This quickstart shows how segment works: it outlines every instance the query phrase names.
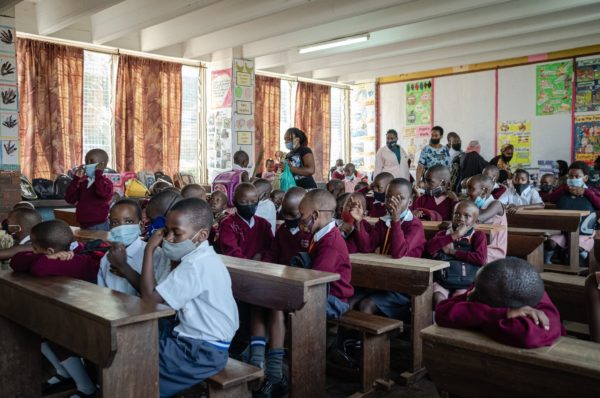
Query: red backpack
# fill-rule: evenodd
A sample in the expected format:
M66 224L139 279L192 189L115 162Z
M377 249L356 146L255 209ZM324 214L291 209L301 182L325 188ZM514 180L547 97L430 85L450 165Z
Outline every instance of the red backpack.
M247 171L244 169L237 169L239 170L234 170L223 172L217 175L213 181L212 186L212 190L213 192L217 190L221 191L225 193L228 199L228 207L234 207L233 201L234 193L236 188L242 181L242 174Z

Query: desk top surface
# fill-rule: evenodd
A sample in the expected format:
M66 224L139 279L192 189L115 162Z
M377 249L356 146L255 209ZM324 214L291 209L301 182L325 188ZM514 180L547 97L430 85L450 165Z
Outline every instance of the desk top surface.
M364 265L403 270L418 271L430 273L449 267L449 262L420 258L406 257L394 259L389 256L385 255L369 253L356 253L349 256L353 267L358 267Z

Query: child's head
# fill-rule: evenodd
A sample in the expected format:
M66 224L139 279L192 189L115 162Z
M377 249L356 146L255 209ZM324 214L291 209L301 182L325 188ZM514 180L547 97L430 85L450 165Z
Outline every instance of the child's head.
M447 136L448 147L449 147L457 151L461 150L461 141L459 135L455 132L449 132Z
M344 167L344 163L343 159L337 159L335 165L336 168L342 168Z
M228 203L228 199L226 194L221 191L217 190L212 192L208 201L213 215L217 215L227 209Z
M250 221L256 212L259 200L259 196L258 191L254 185L250 183L240 183L235 190L233 203L239 216L248 221Z
M349 212L354 208L359 206L360 204L361 209L366 210L366 199L364 195L360 193L355 192L350 194L349 195L343 207L343 212Z
M74 236L70 227L63 220L50 220L39 223L31 229L31 241L33 252L41 254L53 254L58 252L69 251L71 243L74 241Z
M499 175L499 170L497 166L493 165L489 164L491 165L488 165L483 169L482 174L489 177L493 180L494 183L498 181Z
M191 198L197 198L202 200L206 200L206 191L201 185L197 184L189 184L185 186L184 186L182 190L181 189L181 194L184 199Z
M136 200L125 198L115 203L109 213L109 222L110 226L109 241L121 243L128 247L132 243L141 235L143 226L142 219L142 211L140 205Z
M373 190L374 194L383 194L383 197L385 197L385 193L388 185L394 178L392 174L387 172L383 172L375 176L373 183ZM382 202L384 200L379 200Z
M369 184L367 182L363 181L359 181L355 186L354 188L354 192L357 192L366 188L368 188Z
M464 226L470 229L470 228L474 226L479 216L479 210L477 206L471 201L467 200L462 200L455 205L452 224L453 229L456 230L461 227Z
M266 162L265 167L266 165L266 170L269 172L274 172L275 168L275 163L273 159L267 159Z
M151 194L151 196L154 196L166 190L172 186L173 185L168 182L160 179L150 186L149 190Z
M475 278L475 286L469 296L469 300L480 302L488 305L492 307L503 308L520 308L525 306L536 307L542 298L544 293L544 286L543 281L540 276L528 262L522 259L513 257L509 257L494 261L480 268Z
M268 200L272 191L272 187L271 183L267 180L262 178L254 181L254 183L253 183L256 188L258 193L259 201L261 201Z
M234 163L235 164L243 168L247 168L249 164L249 156L246 152L242 150L239 150L234 153L233 159Z
M334 214L334 218L339 219L343 218L342 217L342 213L344 209L344 207L347 201L350 196L350 193L342 193L336 200L336 209Z
M284 220L289 228L294 228L298 226L298 222L300 217L299 205L306 193L306 191L299 187L292 187L287 191L283 197L282 204L281 203L282 209L281 213Z
M271 200L274 204L277 209L281 207L285 192L279 189L278 189L271 191L270 198Z
M447 167L440 165L435 165L430 167L425 174L424 180L425 182L426 194L432 196L437 197L443 195L447 190L451 183L450 179L451 177L450 171Z
M345 186L343 181L338 179L332 179L327 183L326 187L328 192L333 195L336 199L345 192Z
M480 208L485 204L485 200L489 198L493 190L494 184L491 178L482 174L481 174L470 177L467 182L467 195L470 200L474 202L477 207Z
M514 172L512 181L514 186L526 185L529 184L529 178L530 178L529 174L526 170L522 169L518 169Z
M567 183L569 186L580 187L584 186L588 179L589 170L589 166L585 163L581 161L576 161L569 166Z
M402 178L395 178L388 184L386 192L385 205L389 212L392 204L392 197L396 197L400 203L400 212L403 213L412 205L412 195L413 197L412 185L409 180Z
M38 212L30 208L20 207L12 210L7 217L7 232L14 238L17 243L28 236L34 226L42 222L41 216L37 213Z
M102 149L97 148L91 150L86 153L85 158L85 164L89 165L90 164L99 164L101 169L106 168L109 158L108 154Z
M167 258L174 261L178 261L186 255L193 251L201 243L207 240L213 223L213 215L207 202L196 198L190 198L182 200L173 206L173 208L168 213L164 239L162 245L163 252Z
M154 220L159 217L166 217L167 213L172 207L177 202L182 199L182 196L175 192L171 191L163 191L156 195L151 197L145 210L146 212L146 218L150 220Z
M347 177L352 177L356 176L356 169L354 164L353 163L349 163L344 166L344 175Z
M549 192L553 189L556 184L556 178L554 174L552 173L546 173L541 177L540 182L540 188L542 192Z
M299 208L301 214L300 229L308 233L315 233L331 222L336 208L336 200L328 191L321 189L315 189L307 193L301 201Z

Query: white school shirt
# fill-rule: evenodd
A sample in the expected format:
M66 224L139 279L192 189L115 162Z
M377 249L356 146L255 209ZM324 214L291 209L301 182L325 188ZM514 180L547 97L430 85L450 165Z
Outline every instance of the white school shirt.
M239 322L237 306L233 296L231 279L228 271L221 259L207 241L203 241L195 250L183 257L181 263L169 273L165 280L155 288L168 305L177 311L177 316L180 322L174 330L183 336L210 342L230 342L234 336L239 326Z
M506 191L498 200L504 205L513 205L520 206L525 205L542 204L543 202L537 190L530 185L519 195L516 191L514 187L508 187Z
M259 201L257 209L255 215L262 218L266 219L271 225L273 235L275 234L277 213L275 206L270 199L264 199L266 200Z

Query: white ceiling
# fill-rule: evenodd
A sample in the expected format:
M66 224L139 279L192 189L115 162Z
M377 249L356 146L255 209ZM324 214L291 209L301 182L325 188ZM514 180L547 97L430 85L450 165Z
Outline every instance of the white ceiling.
M319 79L346 82L365 80L387 75L414 72L600 44L600 0L174 0L13 0L0 2L0 7L15 4L16 25L18 31L160 54L214 62L229 58L233 55L255 58L258 69ZM302 55L297 52L299 47L348 36L370 33L368 42Z

